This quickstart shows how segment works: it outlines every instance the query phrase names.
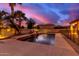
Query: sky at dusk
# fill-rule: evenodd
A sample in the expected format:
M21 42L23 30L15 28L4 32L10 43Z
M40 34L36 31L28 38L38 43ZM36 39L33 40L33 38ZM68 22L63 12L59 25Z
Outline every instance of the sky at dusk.
M17 4L15 7L15 11L18 10L20 10L25 13L28 18L32 18L39 24L46 23L57 24L64 25L68 25L70 21L71 21L78 18L79 14L79 4L75 3L70 4L72 3L24 3L21 5ZM10 9L9 4L5 3L7 4L3 3L1 3L0 6L0 10L4 10L10 13Z

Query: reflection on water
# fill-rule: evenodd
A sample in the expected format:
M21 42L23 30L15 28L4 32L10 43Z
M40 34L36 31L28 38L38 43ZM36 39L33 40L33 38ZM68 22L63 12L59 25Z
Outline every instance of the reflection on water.
M19 38L16 40L25 41L37 43L50 45L54 45L55 43L55 34L40 34L36 35L33 35L26 37Z
M39 35L34 41L37 43L46 44L51 44L51 45L55 44L55 34L43 34Z

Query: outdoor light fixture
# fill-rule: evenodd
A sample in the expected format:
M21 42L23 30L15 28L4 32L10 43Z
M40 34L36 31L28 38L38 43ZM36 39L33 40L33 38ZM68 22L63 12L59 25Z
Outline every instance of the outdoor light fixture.
M0 39L8 38L9 37L15 34L15 29L10 27L11 26L5 26L7 27L4 26L2 21L0 19Z
M79 39L78 41L79 37L79 20L75 20L70 23L71 24L70 27L70 36L74 42L77 42L75 43L79 44Z

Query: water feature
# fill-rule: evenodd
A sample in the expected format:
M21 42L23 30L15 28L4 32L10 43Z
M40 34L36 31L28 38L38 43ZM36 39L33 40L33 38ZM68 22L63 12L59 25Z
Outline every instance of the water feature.
M42 35L38 35L37 38L34 39L34 42L38 43L51 45L55 44L55 34L40 34Z
M50 45L54 45L55 43L55 34L38 34L40 35L35 35L37 36L33 35L28 37L19 38L18 40L31 42L42 44Z

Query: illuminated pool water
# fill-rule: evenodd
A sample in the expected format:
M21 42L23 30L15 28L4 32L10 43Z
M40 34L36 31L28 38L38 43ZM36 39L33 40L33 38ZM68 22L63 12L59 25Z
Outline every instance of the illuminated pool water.
M34 42L44 44L53 44L51 45L55 44L55 34L43 34L39 35L35 40L34 38Z
M27 37L19 38L18 40L22 41L26 41L36 43L42 44L53 45L55 44L55 34L42 34L35 36L35 35Z

